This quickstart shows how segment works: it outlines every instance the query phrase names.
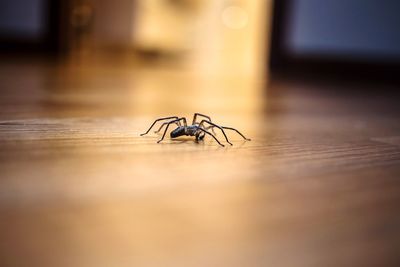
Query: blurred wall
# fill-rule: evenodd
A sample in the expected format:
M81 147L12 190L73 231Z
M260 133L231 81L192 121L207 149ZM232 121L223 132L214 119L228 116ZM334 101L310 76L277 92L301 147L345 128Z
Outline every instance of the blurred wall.
M354 57L368 57L385 58L390 59L394 57L400 59L400 1L391 0L294 0L291 3L286 40L289 50L293 53L302 55L307 54L325 54L342 55Z

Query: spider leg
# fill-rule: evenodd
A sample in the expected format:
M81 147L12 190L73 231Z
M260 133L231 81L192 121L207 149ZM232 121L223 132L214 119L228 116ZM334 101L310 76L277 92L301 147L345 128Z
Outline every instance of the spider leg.
M214 129L214 126L211 125L207 127L203 127L207 130L211 129L211 130L215 136L216 134L216 133Z
M206 130L212 129L211 130L214 135L216 135L216 133L214 129L214 126L210 125L206 127L205 126L201 126ZM200 123L197 122L193 125L197 125L200 126Z
M181 117L181 118L176 119L168 122L165 130L163 134L161 139L156 142L159 143L163 140L168 129L170 125L170 124L178 122L182 120L182 121L184 125L184 127L188 127L187 126L186 118L185 117Z
M248 138L247 138L241 133L236 129L234 128L229 127L221 126L221 128L229 130L231 130L235 131L245 139L245 140L250 141L252 140Z
M214 126L210 125L206 127L205 126L201 126L206 130L207 130L211 129L214 135L216 135L216 133L214 129ZM200 123L196 122L194 125L200 126ZM203 132L203 136L204 138L204 134Z
M164 122L159 128L157 131L154 132L157 133L161 131L164 126L168 124L168 122ZM181 126L181 124L178 120L178 122L176 122L177 126ZM177 116L176 118L178 118Z
M196 141L200 141L204 139L205 135L204 131L202 135L199 134L197 137L196 135Z
M207 119L211 122L211 118L209 116L202 114L198 113L194 113L192 124L193 126L196 122L196 120L197 116L206 118Z
M220 143L216 137L211 133L202 128L199 127L198 129L204 132L204 133L209 135L213 137L215 141L216 140L218 143L218 144L222 146L223 148L224 146L224 145Z
M202 114L198 113L194 113L192 124L193 125L198 125L201 123L197 122L196 121L197 117L202 117L207 119L209 119L207 120L211 122L211 118L209 116ZM211 128L211 129L214 135L215 134L216 134L213 127L208 127L206 128L207 130Z
M227 142L231 145L233 144L228 140L228 139L225 133L225 132L222 127L218 125L206 120L202 120L199 125L199 127L203 126L204 128L203 124L206 123L210 124L211 126L219 128L222 132Z
M178 119L178 117L176 116L170 116L172 117L167 117L156 119L150 127L145 133L141 134L140 135L142 136L148 134L151 129L158 121L170 119Z

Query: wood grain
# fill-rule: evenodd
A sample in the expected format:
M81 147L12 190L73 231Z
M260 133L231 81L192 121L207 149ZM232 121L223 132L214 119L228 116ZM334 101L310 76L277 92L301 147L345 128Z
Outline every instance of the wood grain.
M125 64L91 64L79 66L44 62L14 63L2 62L0 68L0 266L399 266L400 218L398 205L400 198L400 112L396 98L382 94L347 90L348 85L324 85L279 81L270 82L238 77L208 77L158 66L148 68ZM234 145L221 148L212 139L196 144L190 137L156 144L157 135L139 136L156 117L168 115L192 116L193 111L207 113L218 123L236 127L253 139L247 142L230 132Z

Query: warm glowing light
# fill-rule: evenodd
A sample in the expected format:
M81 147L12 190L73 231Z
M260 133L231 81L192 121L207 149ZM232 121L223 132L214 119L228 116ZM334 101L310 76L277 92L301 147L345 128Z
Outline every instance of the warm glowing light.
M225 8L222 13L222 20L224 25L229 28L234 29L241 29L245 27L247 25L248 21L248 13L243 8L236 6L230 6L226 8Z

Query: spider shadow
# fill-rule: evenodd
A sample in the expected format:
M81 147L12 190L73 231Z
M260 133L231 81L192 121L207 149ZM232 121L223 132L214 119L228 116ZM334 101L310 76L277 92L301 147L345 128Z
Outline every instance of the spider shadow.
M217 149L225 148L228 146L223 147L216 143L215 144L212 142L204 142L204 140L197 140L183 137L183 139L180 138L176 139L170 139L167 141L166 139L166 142L161 142L158 144L165 144L163 145L170 144L174 144L181 145L185 144L193 146L199 146L203 148L204 149L209 148L213 148L215 147ZM170 141L170 143L167 142Z
M176 145L177 148L181 148L185 147L188 148L190 147L195 148L193 147L202 148L203 151L204 150L212 149L218 150L222 148L226 148L228 146L223 147L217 144L218 143L208 142L204 142L204 140L200 140L198 141L192 138L188 137L179 137L177 138L172 138L166 139L159 143L155 142L155 144L163 146L167 146ZM154 140L154 136L148 136L148 139L150 139Z

